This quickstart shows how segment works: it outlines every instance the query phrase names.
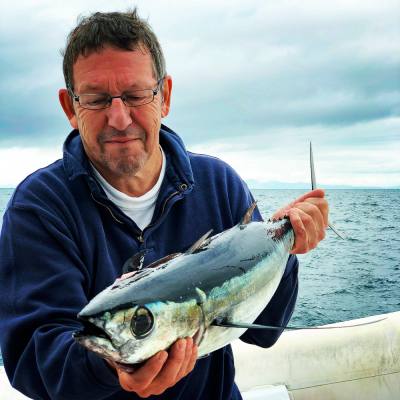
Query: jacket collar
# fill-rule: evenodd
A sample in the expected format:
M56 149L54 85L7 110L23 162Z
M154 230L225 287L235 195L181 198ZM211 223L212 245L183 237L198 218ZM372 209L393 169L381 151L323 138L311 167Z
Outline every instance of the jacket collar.
M167 163L166 175L178 191L190 191L194 185L194 179L189 157L182 140L176 133L162 123L160 131L160 143L166 155ZM87 179L91 176L89 161L84 149L78 130L75 129L69 134L64 143L63 150L63 162L66 173L69 180L74 180L81 176Z

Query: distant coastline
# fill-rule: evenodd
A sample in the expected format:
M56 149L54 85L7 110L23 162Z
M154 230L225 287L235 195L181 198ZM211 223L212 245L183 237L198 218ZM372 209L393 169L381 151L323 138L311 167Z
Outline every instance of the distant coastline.
M247 180L246 183L251 190L272 190L276 189L283 190L299 189L308 190L310 189L310 183L295 182L295 183L275 181L259 182L260 181ZM355 190L399 190L400 186L362 186L344 185L340 185L324 184L322 183L317 186L324 189ZM0 190L14 190L16 187L6 186L4 187L0 187Z
M310 190L310 183L304 183L300 182L296 183L282 182L276 181L260 182L249 180L245 181L251 190L264 189L268 190L273 189L285 190L286 189L303 189ZM365 186L343 185L336 185L320 183L317 186L324 189L359 190L399 190L400 186L391 186L387 187L383 186Z

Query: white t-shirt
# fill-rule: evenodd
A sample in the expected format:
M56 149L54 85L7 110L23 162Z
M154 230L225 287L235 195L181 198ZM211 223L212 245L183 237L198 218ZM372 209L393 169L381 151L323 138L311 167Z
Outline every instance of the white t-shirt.
M160 146L162 157L162 168L158 179L155 185L147 192L144 195L137 197L130 196L118 190L108 183L101 174L97 171L95 167L91 164L95 177L105 192L108 198L115 204L128 216L136 223L138 227L142 230L150 224L154 213L156 202L165 174L166 166L166 161L165 154Z

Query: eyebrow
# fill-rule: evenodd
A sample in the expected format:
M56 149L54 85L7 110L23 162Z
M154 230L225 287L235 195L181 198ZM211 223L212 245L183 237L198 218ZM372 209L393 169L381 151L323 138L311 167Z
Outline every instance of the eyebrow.
M86 91L95 90L99 90L100 88L100 86L95 84L85 84L81 89L81 90Z
M81 89L80 88L81 93L90 93L90 91L98 91L102 93L108 93L108 91L107 90L103 90L100 85L93 83L88 83L83 85ZM124 92L130 90L138 90L151 89L154 87L142 87L142 85L138 86L138 84L134 83L124 89Z

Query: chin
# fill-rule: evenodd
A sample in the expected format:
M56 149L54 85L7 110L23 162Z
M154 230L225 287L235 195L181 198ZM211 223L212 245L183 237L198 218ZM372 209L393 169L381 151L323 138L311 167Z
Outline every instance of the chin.
M113 167L113 171L119 175L132 176L136 175L144 166L147 160L147 157L143 157L137 158L132 156L125 159L121 159L116 162L115 163Z

